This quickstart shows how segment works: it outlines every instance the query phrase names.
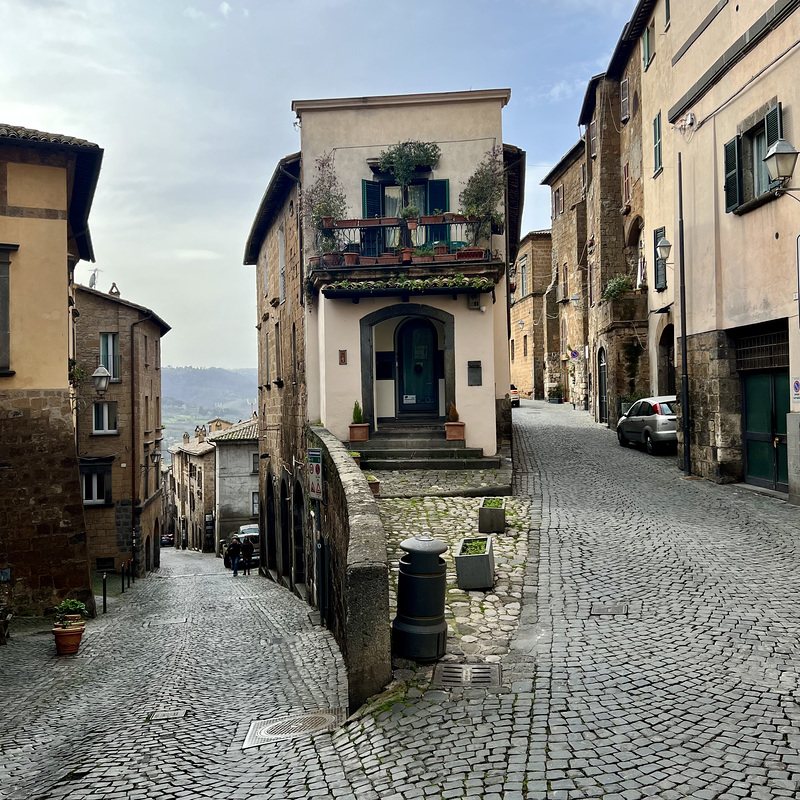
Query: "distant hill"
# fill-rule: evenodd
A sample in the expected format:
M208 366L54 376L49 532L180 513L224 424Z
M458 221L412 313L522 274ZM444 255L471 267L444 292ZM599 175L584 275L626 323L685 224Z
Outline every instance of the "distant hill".
M164 427L164 445L162 450L167 461L169 457L166 448L181 440L184 431L193 435L195 427L204 424L217 416L234 424L241 419L247 419L256 408L257 394L257 369L239 369L180 367L162 367L162 423Z

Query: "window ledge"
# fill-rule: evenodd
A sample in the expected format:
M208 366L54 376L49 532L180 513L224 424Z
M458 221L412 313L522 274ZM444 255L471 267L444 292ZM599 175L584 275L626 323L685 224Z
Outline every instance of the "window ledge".
M100 437L107 436L120 436L118 429L117 431L94 431L89 435L93 437L96 436Z
M773 190L768 190L768 191L738 206L732 213L738 216L745 214L767 203L774 201L778 198Z
M0 369L0 377L11 377L15 375L16 374L14 370L10 370Z
M662 166L656 171L655 171L652 177L654 179L658 178L663 171L663 166Z

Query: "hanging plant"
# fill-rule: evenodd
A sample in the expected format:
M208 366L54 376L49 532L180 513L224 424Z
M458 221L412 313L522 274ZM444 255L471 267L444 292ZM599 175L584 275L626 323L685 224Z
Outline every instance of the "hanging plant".
M396 144L379 154L379 171L391 173L398 185L405 188L409 185L414 176L415 170L421 167L435 167L439 160L441 152L439 146L432 142L409 141Z

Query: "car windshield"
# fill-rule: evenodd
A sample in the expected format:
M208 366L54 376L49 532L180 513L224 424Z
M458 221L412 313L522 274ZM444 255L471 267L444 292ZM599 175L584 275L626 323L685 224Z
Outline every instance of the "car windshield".
M659 401L657 405L657 413L664 415L671 415L676 414L670 402L666 401Z

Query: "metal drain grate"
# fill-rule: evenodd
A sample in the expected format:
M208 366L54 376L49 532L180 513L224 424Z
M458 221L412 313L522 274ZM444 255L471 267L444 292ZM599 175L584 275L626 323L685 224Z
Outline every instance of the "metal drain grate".
M341 726L347 717L344 709L330 709L326 711L308 712L280 716L270 720L256 721L252 722L241 749L255 747L277 741L306 737L318 733L331 731Z
M608 615L627 615L628 613L629 607L627 603L612 604L593 603L589 614L593 616Z
M432 683L447 687L468 686L483 688L499 687L501 683L501 668L499 664L437 664L435 668Z
M188 710L184 709L183 710L165 711L160 711L151 713L147 717L148 722L160 721L185 718L187 711Z

